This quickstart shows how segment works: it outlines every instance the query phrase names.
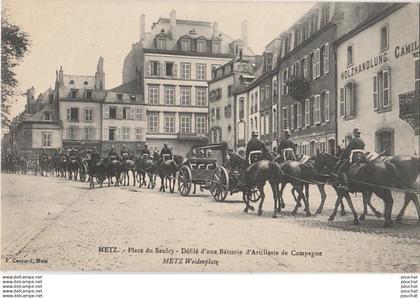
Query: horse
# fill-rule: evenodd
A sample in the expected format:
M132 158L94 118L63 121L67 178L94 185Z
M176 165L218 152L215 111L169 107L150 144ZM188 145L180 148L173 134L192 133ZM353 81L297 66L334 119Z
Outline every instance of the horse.
M176 175L184 159L183 157L178 155L174 155L173 159L167 160L166 161L160 160L156 163L156 169L158 174L161 179L161 186L159 190L160 191L165 192L166 188L168 188L168 182L169 184L169 188L171 193L173 193L175 188L175 185Z
M91 159L89 155L86 159L88 167L89 182L89 186L90 188L94 188L94 178L96 178L98 183L99 183L101 188L102 186L107 174L107 167L103 161L95 162Z
M60 173L60 156L58 155L54 155L52 161L55 176L59 177Z
M145 178L147 174L149 177L149 183L147 184L147 188L151 188L151 187L153 183L153 176L154 175L150 174L150 170L154 164L154 162L150 156L146 157L147 156L141 156L143 157L138 156L135 163L135 167L137 174L139 186L139 189L142 185L146 186L146 180Z
M108 159L110 158L104 158L104 163L106 166L107 171L106 172L108 180L108 186L110 186L112 182L112 178L116 176L116 181L114 185L114 186L118 186L121 182L121 175L123 171L122 165L120 161L116 159L112 160Z
M282 175L279 164L270 160L260 160L250 165L248 161L235 153L231 153L229 157L229 162L231 169L238 169L241 173L240 177L242 177L238 184L239 188L242 192L243 196L243 200L246 206L244 210L245 214L249 210L253 211L254 209L249 203L253 188L256 186L260 194L257 200L261 200L258 207L258 215L262 214L263 203L265 198L264 186L268 180L273 193L274 209L272 216L273 218L277 218L277 205L279 198L278 186Z
M60 156L59 167L60 177L65 178L67 177L67 165L68 157L66 155L62 155Z
M129 187L130 180L129 173L131 170L133 177L133 186L135 186L136 180L136 162L135 162L133 157L128 155L128 153L124 153L122 156L121 166L122 164L124 186L126 185L126 181L127 179L127 184Z
M72 180L73 176L76 182L77 180L78 173L80 162L79 158L77 156L71 155L68 160L67 164L67 168L69 176L69 180Z
M334 220L338 206L342 200L343 197L345 197L353 214L354 219L353 224L359 224L358 217L351 200L349 192L360 192L363 196L363 202L368 202L369 194L374 193L384 201L385 208L384 212L385 220L384 227L390 227L392 222L391 217L393 205L393 199L389 187L393 187L397 186L397 172L396 168L393 164L384 162L379 160L374 160L372 161L356 163L350 166L348 173L349 181L349 191L338 189L338 197L335 205L335 209L328 220ZM332 169L331 165L337 163L338 158L327 153L319 153L314 160L314 167L317 169L328 168L333 179L332 183L338 183Z
M20 155L18 161L17 160L18 166L18 172L22 174L27 174L28 172L28 163L24 156L22 155Z
M50 160L48 156L42 156L39 161L40 168L41 172L41 175L44 176L44 172L45 172L45 176L47 176L47 172L49 168L49 166Z

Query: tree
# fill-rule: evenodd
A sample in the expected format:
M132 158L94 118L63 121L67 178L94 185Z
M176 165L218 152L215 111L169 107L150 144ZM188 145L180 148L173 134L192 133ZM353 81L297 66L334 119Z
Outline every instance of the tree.
M10 108L18 91L17 90L18 82L15 77L16 76L14 69L20 63L30 47L29 35L20 29L20 27L10 22L9 17L6 11L2 9L1 30L2 39L1 42L1 89L1 120L2 130L10 125Z

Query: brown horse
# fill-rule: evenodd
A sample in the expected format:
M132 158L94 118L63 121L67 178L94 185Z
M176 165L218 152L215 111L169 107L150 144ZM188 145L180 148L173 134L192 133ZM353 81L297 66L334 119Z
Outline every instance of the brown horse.
M130 171L131 171L133 178L133 186L135 186L136 180L136 164L133 157L128 155L129 154L123 154L121 163L123 172L123 185L126 186L126 181L128 186L130 185L130 179L129 175Z

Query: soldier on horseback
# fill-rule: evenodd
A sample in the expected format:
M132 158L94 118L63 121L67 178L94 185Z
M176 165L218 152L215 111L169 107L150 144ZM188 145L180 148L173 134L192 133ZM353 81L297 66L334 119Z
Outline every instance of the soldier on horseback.
M93 147L92 149L92 153L90 155L91 160L92 160L95 165L99 162L101 158L99 154L96 149L96 147Z
M172 160L173 156L171 149L168 147L168 143L166 142L165 141L163 148L161 149L160 156L162 160L163 161L168 160Z
M264 143L258 139L258 132L253 130L251 138L247 145L246 150L246 160L248 160L250 164L251 164L257 161L262 160L262 156L267 150Z
M49 157L47 153L45 148L44 148L42 153L41 154L39 158L40 161L44 161L49 159Z
M129 155L129 151L130 150L126 149L126 147L124 143L122 146L122 150L121 148L120 153L121 158L126 159L128 159Z
M359 162L363 159L364 155L363 151L365 147L365 143L360 136L361 132L360 128L355 128L353 131L353 139L349 143L340 156L340 160L337 167L336 173L341 179L341 184L342 182L341 189L348 191L348 186L349 184L347 171L348 171L351 164L355 162Z
M147 158L151 156L150 154L150 150L148 149L148 145L146 142L143 149L141 149L140 154L141 158L143 159Z
M117 152L114 151L114 147L112 144L110 151L108 155L108 157L110 161L114 160L118 160L119 158L119 157L117 153Z
M290 132L288 129L284 130L284 138L280 143L278 147L278 153L283 159L284 160L296 160L296 145L290 138Z
M72 157L73 156L77 158L78 157L78 153L76 149L75 151L75 149L73 146L69 152L69 157Z

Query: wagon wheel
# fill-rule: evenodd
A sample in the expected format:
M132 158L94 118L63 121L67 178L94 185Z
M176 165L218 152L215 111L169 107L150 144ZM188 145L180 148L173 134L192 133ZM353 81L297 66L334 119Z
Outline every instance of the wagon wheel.
M188 196L190 192L191 188L192 180L192 174L190 168L184 165L181 168L179 171L178 184L179 191L182 196Z
M85 182L86 180L86 174L87 172L86 165L84 164L80 166L79 171L79 178L81 182Z
M250 196L249 200L252 202L256 202L259 201L261 194L258 188L253 188L252 187Z
M230 186L229 183L229 176L226 169L224 167L220 166L213 172L210 185L210 191L216 201L224 201L229 191Z

